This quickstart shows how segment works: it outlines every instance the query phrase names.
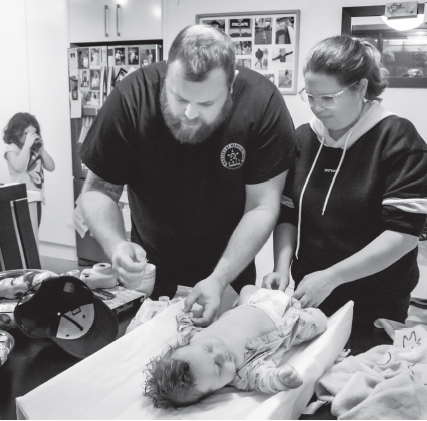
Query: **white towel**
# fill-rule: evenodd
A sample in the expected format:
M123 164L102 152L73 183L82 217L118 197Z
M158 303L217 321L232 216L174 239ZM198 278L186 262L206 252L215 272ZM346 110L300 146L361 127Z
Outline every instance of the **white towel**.
M324 374L316 386L316 392L318 399L333 403L330 412L339 419L427 419L427 342L412 348L403 348L392 345L381 345L355 357L349 357L333 367Z

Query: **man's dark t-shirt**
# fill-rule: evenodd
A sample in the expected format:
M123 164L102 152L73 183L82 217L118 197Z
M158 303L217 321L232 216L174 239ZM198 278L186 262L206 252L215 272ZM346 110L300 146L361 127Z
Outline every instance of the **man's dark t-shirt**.
M294 126L281 94L264 76L248 69L240 68L232 92L233 107L229 119L205 141L195 145L178 143L166 125L160 108L160 95L166 73L166 62L160 62L137 70L122 80L112 91L96 117L81 148L80 157L92 172L111 184L127 185L132 219L131 240L144 248L150 262L175 274L177 282L186 285L194 284L212 272L226 247L231 236L243 215L245 204L245 185L266 182L289 168L294 158Z

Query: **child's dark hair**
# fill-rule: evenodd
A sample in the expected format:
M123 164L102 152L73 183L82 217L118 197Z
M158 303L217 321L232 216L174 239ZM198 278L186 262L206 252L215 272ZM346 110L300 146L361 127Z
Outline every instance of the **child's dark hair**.
M21 145L20 140L26 128L32 126L36 129L36 133L40 136L40 127L36 117L28 113L16 113L10 120L4 130L4 134L3 139L6 144L14 143L20 148L22 148L22 143Z
M164 354L153 358L147 366L145 372L147 376L145 383L145 388L144 395L152 400L154 407L164 409L173 408L175 409L192 405L201 401L212 394L214 392L201 393L197 391L193 376L190 371L190 363L173 357L174 352L182 346L170 346Z

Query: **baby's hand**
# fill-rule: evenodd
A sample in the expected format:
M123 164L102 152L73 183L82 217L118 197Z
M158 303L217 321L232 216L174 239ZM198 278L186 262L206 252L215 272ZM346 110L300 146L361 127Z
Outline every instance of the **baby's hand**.
M282 384L288 388L293 389L297 388L301 386L303 382L303 380L301 376L292 366L288 365L285 365L280 368L278 376Z

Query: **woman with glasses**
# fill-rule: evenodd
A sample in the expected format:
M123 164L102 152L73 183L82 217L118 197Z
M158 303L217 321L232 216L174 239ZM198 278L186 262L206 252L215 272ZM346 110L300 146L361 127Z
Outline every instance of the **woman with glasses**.
M336 36L320 42L309 54L304 67L305 86L299 93L303 101L309 105L314 115L310 122L299 127L296 132L296 158L294 167L290 170L282 199L282 212L274 233L275 271L264 277L263 287L285 290L289 282L289 267L296 286L294 295L304 307L319 307L328 317L350 300L354 301L354 323L363 326L371 325L378 317L404 322L407 316L410 294L418 282L419 274L416 258L418 237L426 223L427 205L427 146L411 122L388 111L381 106L379 97L388 84L388 73L382 64L380 53L370 43L344 36Z

